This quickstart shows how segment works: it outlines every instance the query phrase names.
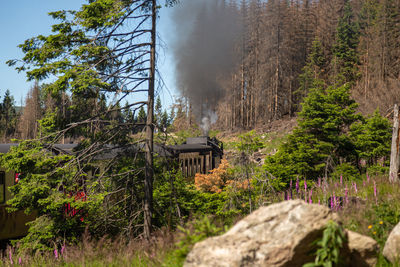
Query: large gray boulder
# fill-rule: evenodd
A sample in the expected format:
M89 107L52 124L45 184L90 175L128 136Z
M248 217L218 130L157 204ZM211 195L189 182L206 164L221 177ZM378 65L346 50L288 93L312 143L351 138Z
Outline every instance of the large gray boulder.
M329 208L320 205L308 204L300 200L291 200L260 208L239 222L224 235L210 238L196 244L188 255L184 264L185 267L200 266L227 266L231 267L240 266L301 266L305 263L314 261L314 255L310 254L313 242L322 236L323 231L329 220L339 221L336 213L331 212ZM369 254L369 250L375 249L377 244L373 242L368 250L361 252L356 249L357 245L347 245L345 253L348 262L356 256ZM360 256L360 264L350 266L370 266L374 264L373 260L366 262ZM355 235L349 234L349 240L355 239L360 240L360 235Z
M391 232L386 242L383 250L383 254L390 262L395 263L395 262L399 263L400 261L400 224L399 222Z
M348 242L347 246L349 251L346 253L351 253L347 260L351 267L375 266L377 262L377 253L379 249L378 245L376 241L370 237L362 235L358 233L346 230Z

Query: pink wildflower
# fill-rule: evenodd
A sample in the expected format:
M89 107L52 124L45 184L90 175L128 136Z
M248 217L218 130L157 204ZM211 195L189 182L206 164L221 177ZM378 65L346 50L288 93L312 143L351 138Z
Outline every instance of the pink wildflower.
M333 202L335 208L336 206L336 199L335 192L333 192Z
M13 257L12 250L10 247L9 252L9 257L11 265L13 265L13 260L12 255Z
M57 249L54 249L54 255L57 260L58 258L58 253Z
M320 189L321 185L321 178L319 176L318 181L318 186Z
M299 179L297 176L296 187L296 191L298 195L299 192Z
M22 260L20 256L18 259L18 264L21 265L22 265Z
M340 176L340 184L341 186L343 182L343 178L341 174Z
M358 190L357 189L357 184L354 182L353 186L354 184L354 190L357 195Z
M305 178L304 180L304 186L306 192L307 190L307 183Z
M61 255L63 256L65 249L65 245L63 245L61 249Z

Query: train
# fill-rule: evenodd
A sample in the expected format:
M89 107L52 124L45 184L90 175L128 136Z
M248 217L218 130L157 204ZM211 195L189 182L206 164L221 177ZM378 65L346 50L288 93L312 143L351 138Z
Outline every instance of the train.
M186 177L191 177L198 173L206 174L211 170L218 167L223 156L223 143L217 139L206 136L188 138L183 144L177 145L166 145L154 144L154 151L160 156L166 157L177 162L182 173ZM7 212L7 202L12 196L8 188L18 182L20 175L21 174L13 171L7 170L0 166L0 240L6 240L20 238L27 234L28 228L27 223L34 220L36 216L35 212L26 215L24 211ZM77 144L57 144L50 147L52 153L57 154L63 153L72 155ZM111 156L115 156L115 152L120 153L124 151L119 148L114 150L111 147L106 154L99 156L100 160L108 158L107 153ZM18 144L0 144L0 153L7 153L12 146L19 145Z

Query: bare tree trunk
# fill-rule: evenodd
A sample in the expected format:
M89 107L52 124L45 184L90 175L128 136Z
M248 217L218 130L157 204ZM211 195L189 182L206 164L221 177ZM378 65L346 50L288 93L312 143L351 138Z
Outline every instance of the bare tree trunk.
M146 239L150 238L152 223L153 194L153 133L154 127L153 123L154 111L154 101L155 67L155 61L156 33L156 0L152 0L152 19L151 42L150 67L150 72L148 94L147 112L146 135L146 161L145 184L144 214L144 235Z
M399 157L399 109L397 104L395 104L394 109L393 125L392 144L391 149L390 166L389 181L392 182L398 182Z

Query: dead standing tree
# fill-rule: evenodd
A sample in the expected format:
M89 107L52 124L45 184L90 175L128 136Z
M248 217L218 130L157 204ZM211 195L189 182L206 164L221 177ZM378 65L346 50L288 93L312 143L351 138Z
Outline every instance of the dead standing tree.
M391 148L390 167L389 178L390 182L398 182L398 175L400 159L399 154L399 108L397 104L394 105L393 120L393 124L392 143Z

